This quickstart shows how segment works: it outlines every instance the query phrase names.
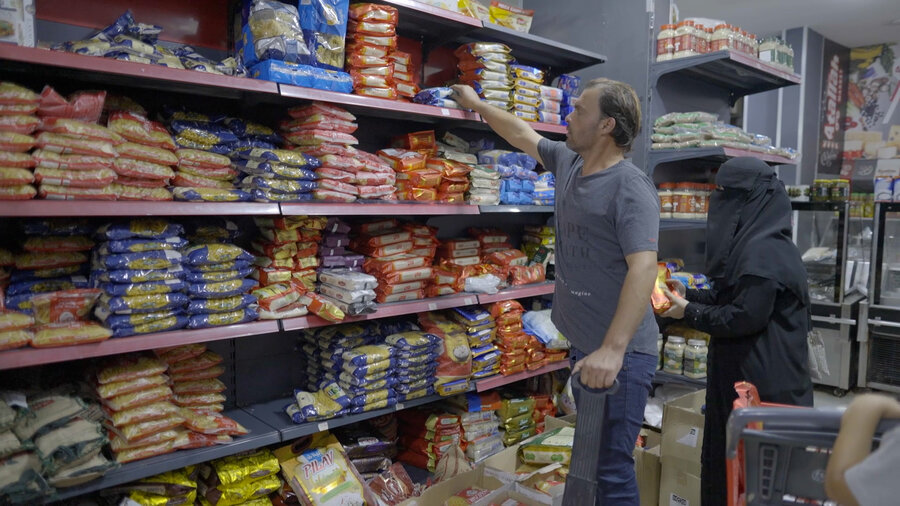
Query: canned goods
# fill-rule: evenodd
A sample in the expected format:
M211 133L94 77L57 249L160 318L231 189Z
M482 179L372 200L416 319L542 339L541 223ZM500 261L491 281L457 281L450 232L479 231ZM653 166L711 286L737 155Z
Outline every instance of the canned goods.
M815 180L811 191L810 198L813 202L825 202L831 199L831 181L822 179Z
M888 177L879 177L875 179L874 184L875 201L885 202L889 202L894 198L896 190L894 180Z
M830 189L830 199L833 201L838 201L845 202L849 200L850 196L850 181L845 179L832 180L832 185Z

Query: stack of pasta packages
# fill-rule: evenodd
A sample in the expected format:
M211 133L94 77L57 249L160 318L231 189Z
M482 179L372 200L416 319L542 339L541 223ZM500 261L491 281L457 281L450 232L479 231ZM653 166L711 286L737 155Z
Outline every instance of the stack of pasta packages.
M205 350L203 345L157 350L157 356L143 354L117 357L111 360L96 373L97 394L103 404L111 437L111 448L120 464L167 453L179 449L188 449L229 443L232 435L241 435L249 433L239 423L221 414L224 384L214 378L224 372L220 365L222 358L216 354Z
M141 200L164 201L173 199L172 193L168 187L175 176L172 165L182 165L180 157L174 153L176 147L172 137L163 125L135 112L123 111L113 111L108 115L107 124L109 129L126 139L127 143L116 147L119 156L116 160L114 168L119 177L115 185L120 200ZM192 166L186 159L183 165Z
M440 339L435 335L417 330L389 334L385 339L386 343L396 348L395 358L397 383L394 387L402 402L434 394L433 386L436 380L437 366L436 360L439 354Z
M422 299L426 297L425 288L433 274L430 255L433 249L433 236L424 236L425 230L414 227L404 230L394 218L358 224L355 237L351 240L351 249L368 257L365 265L367 272L377 278L378 283L375 300L380 303L396 302ZM417 246L413 235L414 231L419 234L421 246Z
M199 470L196 465L166 472L117 487L117 489L127 494L128 499L137 504L195 504L197 497Z
M54 493L53 487L61 488L72 487L97 479L116 467L116 463L108 461L101 452L108 441L99 420L102 416L98 410L85 404L80 398L59 391L25 396L9 404L4 400L0 400L0 438L3 442L0 463L4 478L0 484L0 495L13 504L38 504Z
M143 218L106 224L98 229L96 236L102 241L93 252L91 279L103 292L94 314L117 337L174 330L186 327L190 320L184 313L190 298L184 293L186 287L181 250L189 243L183 238L184 226L159 219Z
M30 169L35 168L35 162L29 151L33 148L35 141L31 135L42 122L36 115L40 102L40 96L31 90L11 82L0 81L0 200L25 200L34 198L37 194L37 189L33 186L34 176Z
M511 111L515 116L529 122L541 121L539 110L541 103L541 87L543 80L543 71L537 68L514 63L510 68L513 85Z
M528 257L529 264L540 264L545 267L547 279L552 279L553 257L555 250L555 229L553 226L546 225L542 226L525 226L522 238L522 249Z
M494 303L489 306L490 312L497 321L497 331L495 336L494 343L501 352L499 372L504 375L508 375L538 368L544 364L544 346L533 337L523 331L522 316L524 309L516 300Z
M472 354L465 328L445 313L435 311L419 315L418 322L422 330L438 337L440 344L438 348L439 354L437 360L436 379L434 387L435 392L443 396L451 396L467 391L470 386L469 380L472 374Z
M252 242L250 248L255 257L250 275L259 282L260 287L251 293L258 299L261 319L275 319L297 317L307 314L307 305L299 299L306 291L315 289L318 243L325 222L325 218L309 217L288 217L272 218L258 217L254 219L260 231L259 237Z
M462 432L462 446L468 459L473 463L477 463L498 452L503 450L502 435L499 430L500 422L496 412L501 406L501 400L498 392L490 392L480 393L471 392L448 399L449 411L460 416Z
M441 172L426 168L428 156L434 152L434 147L424 147L425 143L417 142L405 142L401 144L410 148L392 148L379 150L378 154L396 173L396 195L399 200L433 202L437 200L437 190L441 180ZM408 134L406 138L411 141L416 135L420 139L429 138L427 146L434 146L434 140L433 131ZM428 134L423 137L418 134Z
M566 95L564 89L542 85L540 87L540 104L538 108L538 118L541 122L553 124L565 124L565 119L567 115L563 105Z
M534 199L535 183L539 176L534 170L537 165L537 160L524 153L513 152L501 150L488 150L478 152L478 163L498 172L501 178L500 193L500 200L502 204L513 205L531 205Z
M184 252L183 263L191 279L187 284L189 323L188 328L194 329L242 323L256 320L259 316L256 297L248 292L257 287L259 282L249 277L251 262L255 259L253 255L232 243L237 233L237 226L224 219L221 223L191 224L190 245Z
M271 504L268 495L281 491L283 483L278 474L281 468L278 460L270 449L263 449L253 452L224 457L198 466L197 490L201 504L258 506Z
M418 91L408 67L408 58L404 60L401 54L401 70L395 69L394 60L391 56L397 46L396 26L398 22L398 11L393 7L379 4L363 3L350 6L347 34L349 39L345 67L352 77L355 94L386 99L396 99L401 95L412 99Z
M89 261L88 254L94 243L89 236L94 228L84 222L68 221L36 220L24 223L25 241L21 244L23 252L14 256L14 268L10 274L5 301L6 308L27 314L16 319L27 316L31 324L18 323L15 334L9 336L8 347L17 347L29 344L35 347L48 347L90 343L105 340L112 334L106 329L87 319L101 292L89 288L89 281L85 275Z
M461 238L442 240L438 246L436 259L441 265L449 268L458 274L459 270L458 268L477 265L481 263L481 255L480 244L477 239ZM461 288L456 291L463 291Z
M492 344L497 331L497 325L491 313L478 306L470 306L463 308L455 308L450 314L454 321L461 325L465 333L472 355L472 370L471 379L478 379L494 375L500 370L500 354L497 347Z
M114 200L118 197L112 184L117 178L117 172L109 168L109 163L116 158L118 150L127 145L122 137L97 123L101 115L105 92L84 92L73 95L69 102L49 87L45 87L38 112L41 117L41 124L35 143L42 153L38 156L53 159L53 155L45 156L46 152L80 156L74 159L62 156L61 164L71 161L79 163L80 170L73 170L73 166L66 168L52 168L46 164L35 169L35 182L39 183L38 198L73 200ZM87 161L84 157L92 157Z
M378 282L374 276L355 270L356 266L355 267L339 268L323 269L319 274L318 294L312 296L321 304L325 304L339 309L342 314L351 316L374 313L376 309L375 299ZM352 261L362 263L361 255L349 255L344 256Z
M437 199L440 203L455 204L462 204L466 202L465 194L469 189L469 181L468 174L473 171L473 167L464 163L444 158L438 158L432 157L427 160L426 169L439 171L441 175L441 182L438 188Z
M514 61L509 47L503 44L488 42L473 42L459 47L454 53L458 60L459 81L472 86L482 99L488 103L503 110L509 110L512 105L512 92L515 80L511 77L511 65Z
M281 202L285 203L310 201L313 197L313 192L317 187L315 170L322 164L315 157L296 151L280 149L245 147L231 153L232 166L241 172L244 176L241 180L241 187L256 202Z
M536 402L535 398L529 395L522 395L506 394L502 400L498 414L503 432L503 443L507 446L511 446L523 440L533 436L537 433L537 423L534 416Z
M491 165L478 164L469 174L470 184L469 192L467 194L467 203L475 205L500 205L501 178L499 172Z
M459 447L462 433L459 415L434 410L418 409L407 409L398 414L400 430L400 442L401 452L398 456L398 460L416 467L435 472L439 461L445 455Z

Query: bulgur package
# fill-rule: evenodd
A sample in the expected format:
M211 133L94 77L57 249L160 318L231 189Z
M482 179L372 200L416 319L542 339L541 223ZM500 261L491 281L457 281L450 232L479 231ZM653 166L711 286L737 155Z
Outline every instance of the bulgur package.
M29 184L23 184L25 185L20 185L5 187L0 187L0 200L28 200L34 198L37 194L35 187Z
M0 331L0 350L3 350L19 348L30 344L34 336L32 331L23 329L21 330L14 330Z
M216 378L222 375L225 371L223 367L217 365L202 369L180 372L171 374L172 381L175 382L191 381L205 379Z
M211 435L225 435L236 436L248 434L250 432L236 421L228 417L216 412L209 412L199 413L185 408L182 412L185 421L185 425L188 429L202 434Z
M118 463L122 464L169 453L175 450L172 439L161 442L132 449L124 450L116 453L115 458Z
M135 423L151 421L165 418L171 415L180 413L179 408L167 401L160 401L115 412L108 413L108 417L114 426L121 427Z
M202 406L213 404L223 404L226 400L223 394L219 393L205 393L203 394L177 394L173 396L173 402L178 406L186 408L197 409Z
M169 431L184 424L184 417L179 414L170 414L165 417L154 420L136 423L116 428L114 432L118 433L125 439L130 442L146 438L160 432Z
M159 375L165 373L167 369L166 364L154 357L146 356L119 357L107 366L100 370L97 375L97 382L101 385L117 382L129 381L141 378L146 378Z

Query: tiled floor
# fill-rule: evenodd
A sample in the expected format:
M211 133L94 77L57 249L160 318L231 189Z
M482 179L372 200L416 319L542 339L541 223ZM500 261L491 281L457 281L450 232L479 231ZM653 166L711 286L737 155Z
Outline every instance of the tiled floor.
M856 394L851 391L847 392L843 397L838 397L833 394L834 389L826 387L817 387L814 391L814 407L819 408L838 407L845 408L852 401Z

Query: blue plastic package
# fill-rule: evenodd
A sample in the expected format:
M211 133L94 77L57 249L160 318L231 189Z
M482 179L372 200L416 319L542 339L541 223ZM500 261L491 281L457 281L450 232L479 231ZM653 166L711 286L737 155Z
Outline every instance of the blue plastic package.
M398 398L398 402L405 402L416 399L436 394L433 386L429 386L416 390L410 391L407 393L399 393Z
M298 10L296 6L270 0L246 1L242 14L242 24L241 33L235 45L236 52L245 66L251 66L260 61L270 59L298 62L302 56L308 59L309 49L301 30ZM274 20L278 22L278 31L270 30Z
M387 388L395 387L398 383L396 377L389 376L377 381L371 382L363 386L353 385L339 380L339 384L350 396L358 396L370 392L381 390Z
M376 409L384 409L384 408L396 405L398 401L396 397L388 397L386 400L374 403L368 406L367 405L359 406L355 405L350 408L349 412L352 414L357 414L362 413Z
M87 277L89 273L88 264L81 264L83 265L70 266L58 268L34 270L21 270L13 269L9 280L10 284L17 284L29 281L44 280L68 276L83 276Z
M186 308L187 313L193 315L211 313L226 313L239 310L256 304L256 297L247 293L238 295L234 295L230 297L225 297L213 299L191 299Z
M181 280L167 280L165 281L160 281L130 284L106 283L101 284L99 288L105 292L108 296L124 296L145 295L166 293L179 292L183 291L187 285Z
M176 315L142 324L134 325L124 325L113 329L113 337L127 337L135 335L147 334L161 332L165 332L182 329L188 325L189 321L188 317L181 315Z
M224 143L216 144L207 150L217 154L228 156L233 152L240 149L251 148L256 148L273 149L277 148L277 144L269 141L256 139L240 139L240 140Z
M178 224L169 223L168 221L154 218L138 218L127 221L114 223L101 226L97 231L97 236L111 240L120 240L133 238L162 239L183 235L184 231L183 227Z
M421 379L408 383L398 383L392 388L400 394L408 394L414 391L423 389L432 386L435 380L424 378L426 379Z
M106 307L99 306L95 308L94 314L107 328L114 329L125 327L133 327L185 314L182 309L175 309L146 313L118 315L108 312Z
M199 201L222 202L246 202L250 200L250 195L242 190L234 189L230 189L226 190L222 189L198 188L174 188L173 195L176 201Z
M535 190L535 186L533 181L527 180L522 180L521 183L522 189L521 191L525 193L533 193Z
M187 246L187 240L177 236L158 240L150 239L130 239L109 241L101 244L97 252L102 255L125 253L134 253L159 250L178 250Z
M79 218L64 218L60 219L30 219L25 221L23 225L23 230L26 235L54 236L87 235L93 234L96 229L95 225L91 224L88 220Z
M529 155L525 153L520 152L516 153L517 157L517 163L525 169L531 171L535 169L537 165L537 160Z
M176 279L183 279L187 273L180 265L166 269L136 270L112 270L92 271L91 278L101 282L126 283L137 283L153 281L160 281Z
M187 327L191 329L196 329L238 324L256 320L259 316L257 310L248 307L231 312L219 313L199 314L190 316Z
M561 74L558 79L558 87L562 89L568 93L572 95L576 95L580 86L581 80L579 76L568 74Z
M271 59L263 61L252 66L249 72L252 78L304 87L344 93L350 93L353 89L353 82L351 76L346 72L316 68L310 65L290 63Z
M184 279L189 282L196 283L200 283L221 282L249 277L254 269L250 267L240 269L206 272L187 271Z
M380 379L391 373L391 369L396 366L396 362L391 359L386 360L363 366L352 366L354 365L344 363L341 367L343 372L346 372L350 375L359 378L364 378L372 380L376 379Z
M363 407L386 399L391 406L397 403L397 393L392 390L387 390L388 393L386 398L384 398L380 395L364 394L351 398L351 409L354 407Z
M171 309L180 308L186 305L189 300L188 296L182 293L172 293L168 294L145 295L137 296L101 297L100 304L106 307L111 313L120 314L130 314L156 312Z
M97 256L96 261L102 266L108 269L114 270L127 269L135 270L154 269L166 269L181 264L182 260L182 254L173 250L157 250L134 253L126 253L103 256Z
M240 139L228 129L220 125L186 120L177 120L170 123L169 127L173 132L186 138L215 145L225 143L236 142Z
M297 61L325 69L343 71L344 63L345 38L347 33L349 0L303 0L298 4L299 22L309 54L305 62L303 56Z
M240 279L213 283L190 283L187 288L187 292L192 298L211 299L229 297L249 291L258 285L258 281L251 279Z
M204 244L191 247L184 252L184 258L183 263L188 266L205 266L242 261L251 262L256 258L238 246L231 244Z
M89 287L88 277L82 276L64 276L55 278L33 280L10 284L6 289L6 296L13 296L26 294L31 295L62 290L85 288Z

